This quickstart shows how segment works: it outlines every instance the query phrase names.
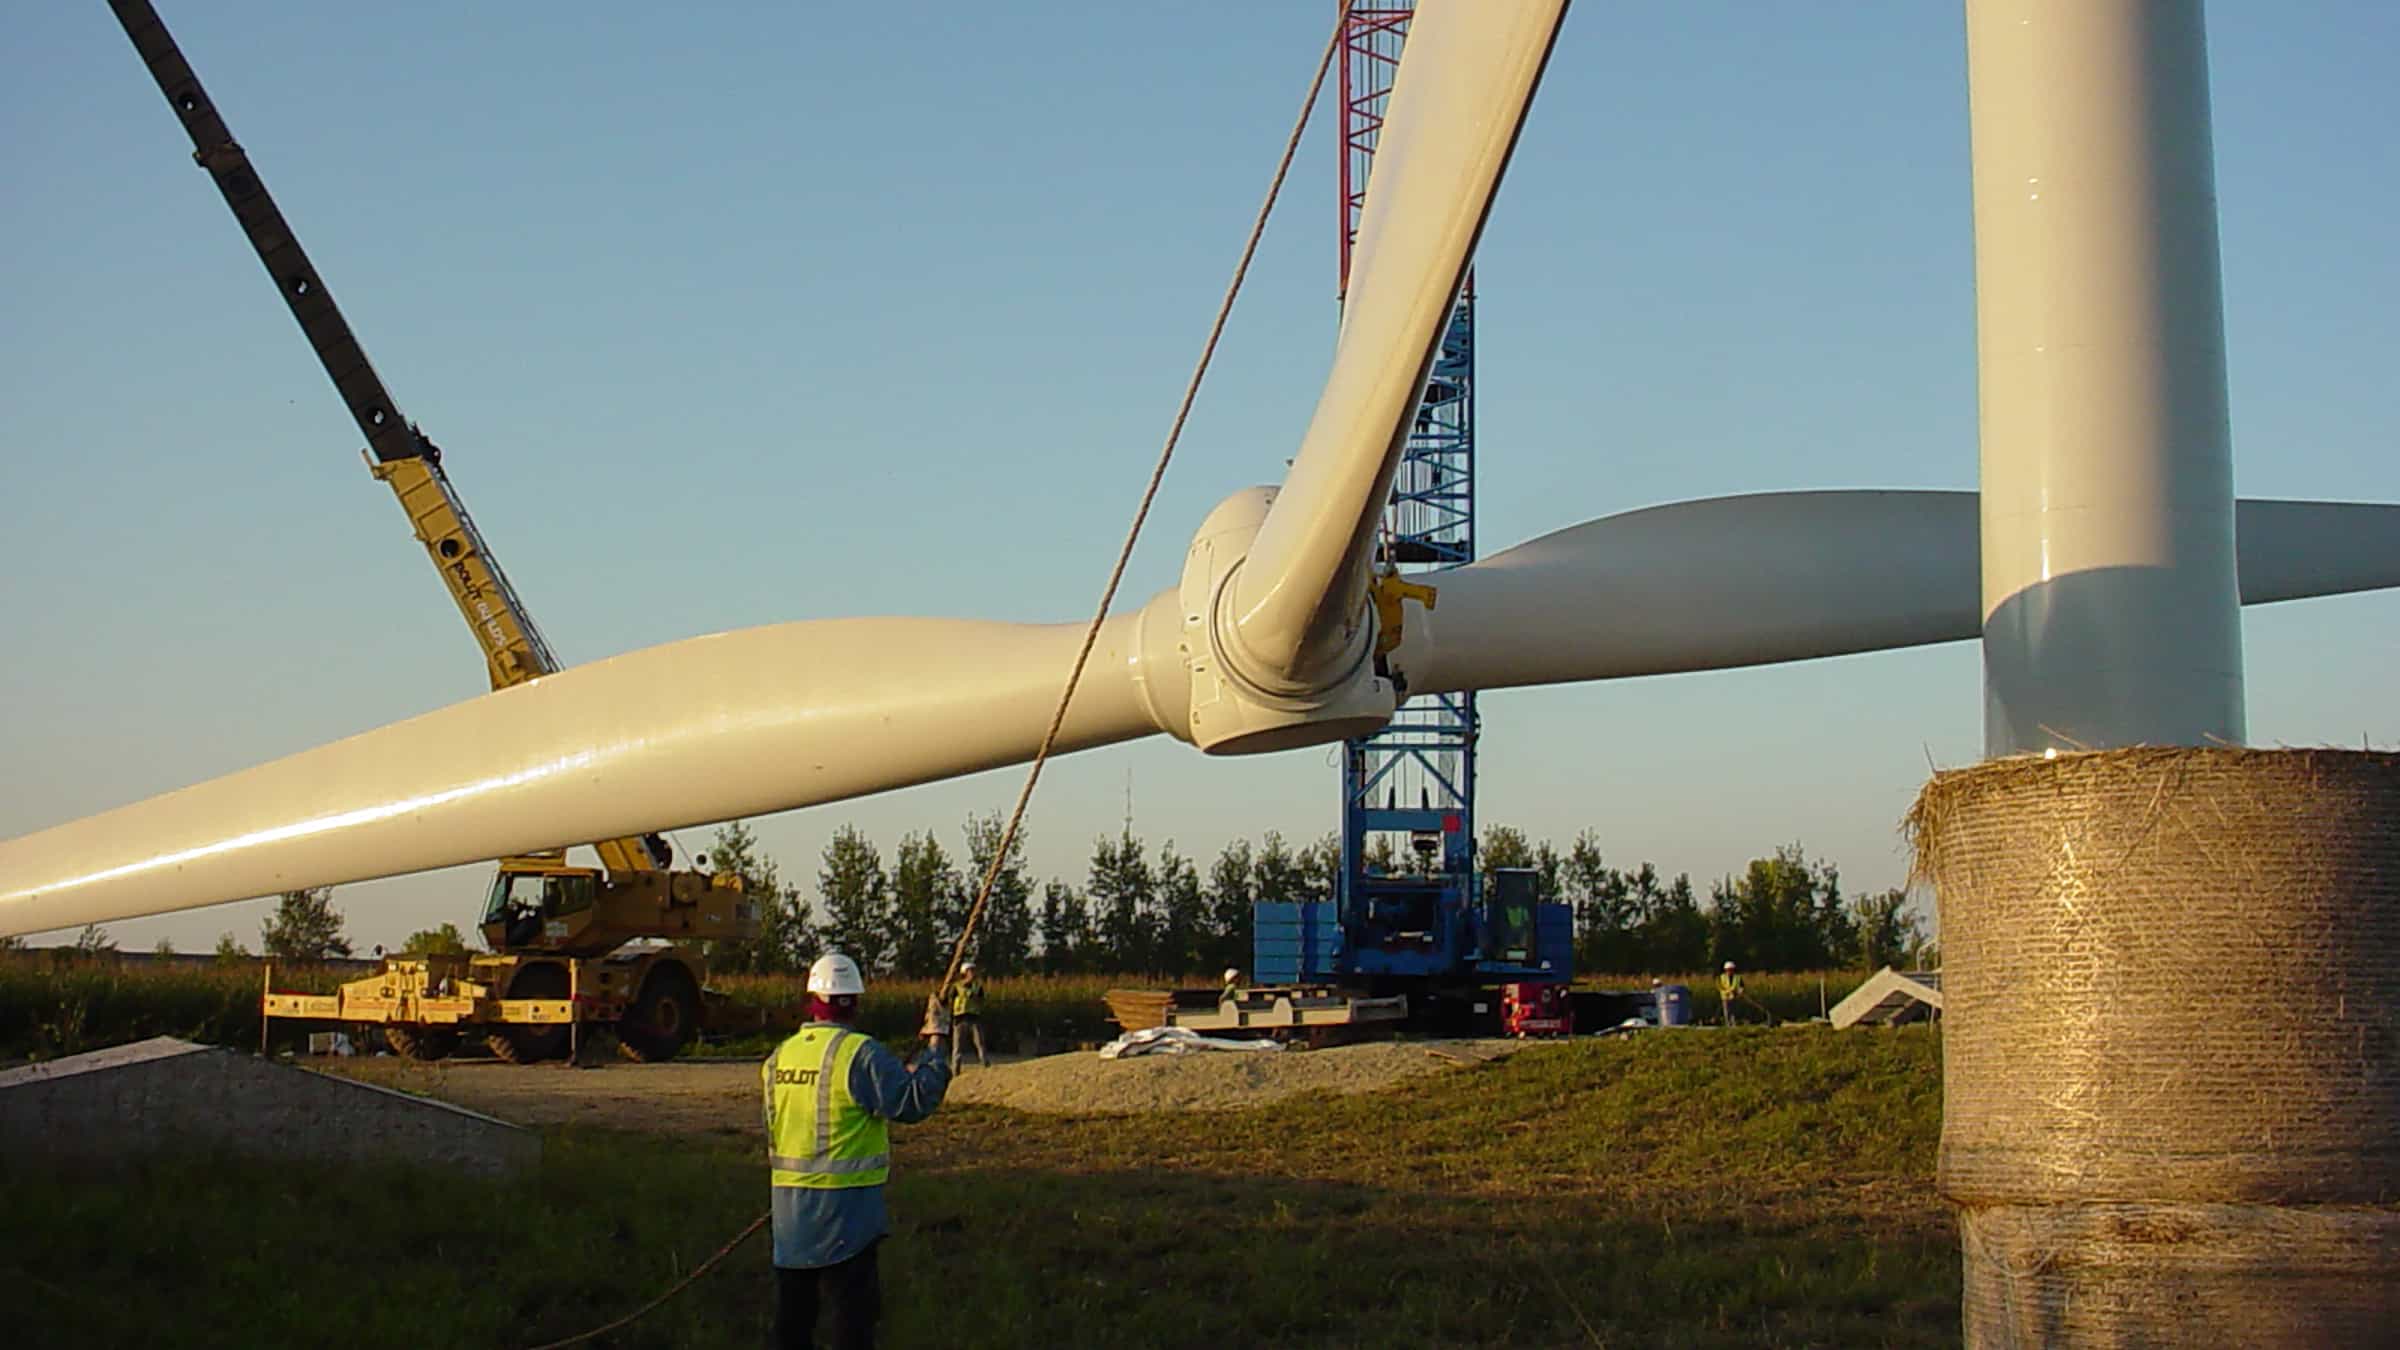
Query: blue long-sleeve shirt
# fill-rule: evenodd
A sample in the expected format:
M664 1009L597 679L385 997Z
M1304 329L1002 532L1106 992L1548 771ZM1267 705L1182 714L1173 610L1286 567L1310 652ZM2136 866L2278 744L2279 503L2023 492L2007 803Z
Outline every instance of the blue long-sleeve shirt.
M852 1258L889 1230L883 1185L838 1188L770 1187L774 1265L785 1268L808 1269L832 1265ZM927 1051L913 1071L880 1043L870 1039L852 1061L847 1087L854 1100L869 1113L899 1124L917 1123L931 1115L944 1099L951 1074L945 1051L938 1046ZM766 1080L767 1108L771 1115L773 1054L761 1076Z

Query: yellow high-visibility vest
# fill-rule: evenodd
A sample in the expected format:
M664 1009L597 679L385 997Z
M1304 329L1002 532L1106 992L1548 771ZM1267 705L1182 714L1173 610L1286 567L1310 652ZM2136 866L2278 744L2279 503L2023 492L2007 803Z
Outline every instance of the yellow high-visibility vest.
M951 1010L954 1016L981 1016L983 1009L983 988L979 980L970 980L957 985L953 993Z
M825 1189L882 1185L889 1176L889 1124L861 1107L849 1091L850 1069L870 1039L862 1032L824 1024L811 1024L784 1042L764 1066L771 1185Z

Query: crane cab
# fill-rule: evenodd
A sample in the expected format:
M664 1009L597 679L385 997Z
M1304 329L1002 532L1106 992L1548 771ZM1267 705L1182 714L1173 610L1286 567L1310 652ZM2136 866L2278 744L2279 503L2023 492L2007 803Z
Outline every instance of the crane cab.
M745 894L738 875L690 871L638 871L612 875L598 869L571 865L558 855L527 855L501 860L480 925L487 944L494 952L548 952L578 956L600 956L638 938L749 939L759 932L758 906Z

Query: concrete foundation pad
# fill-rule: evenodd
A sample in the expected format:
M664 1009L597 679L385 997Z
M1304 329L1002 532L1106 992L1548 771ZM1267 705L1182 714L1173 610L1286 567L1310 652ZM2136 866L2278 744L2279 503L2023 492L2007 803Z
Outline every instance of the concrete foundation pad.
M539 1163L541 1144L538 1134L461 1107L175 1038L162 1037L0 1072L0 1142L14 1161L111 1162L165 1152L216 1149L271 1157L342 1162L397 1161L488 1177L529 1171Z

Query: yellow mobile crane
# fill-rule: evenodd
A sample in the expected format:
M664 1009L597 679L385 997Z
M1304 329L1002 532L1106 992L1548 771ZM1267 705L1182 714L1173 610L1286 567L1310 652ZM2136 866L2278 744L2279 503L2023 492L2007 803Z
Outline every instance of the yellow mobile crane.
M392 956L377 975L344 985L336 995L265 994L265 1016L374 1025L400 1055L426 1060L444 1058L468 1035L481 1035L495 1054L517 1063L555 1057L569 1049L577 1024L609 1025L632 1059L669 1059L687 1045L702 1018L702 966L679 947L625 945L644 938L750 939L760 930L756 906L730 874L672 870L673 853L656 833L596 842L601 869L569 865L563 849L501 860L480 925L490 954ZM148 0L111 0L112 9L195 145L195 160L210 174L367 440L369 470L392 489L483 652L495 691L535 680L561 668L447 479L437 446L400 413L301 246Z

